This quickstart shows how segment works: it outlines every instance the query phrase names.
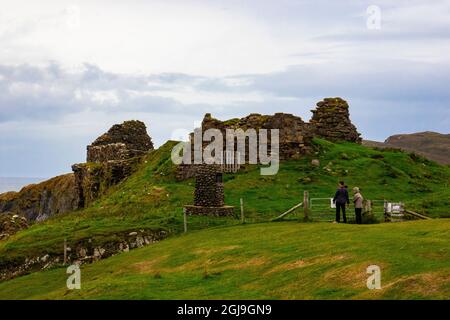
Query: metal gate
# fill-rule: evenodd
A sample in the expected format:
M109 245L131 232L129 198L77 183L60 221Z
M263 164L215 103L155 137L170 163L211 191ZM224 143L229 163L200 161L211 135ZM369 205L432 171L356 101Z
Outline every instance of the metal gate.
M336 206L333 202L333 198L311 198L309 201L309 212L310 218L314 221L324 221L331 222L335 220L336 216ZM365 200L364 203L363 215L370 218L374 221L381 222L385 222L385 200ZM351 223L356 221L354 207L352 203L346 210L347 221Z

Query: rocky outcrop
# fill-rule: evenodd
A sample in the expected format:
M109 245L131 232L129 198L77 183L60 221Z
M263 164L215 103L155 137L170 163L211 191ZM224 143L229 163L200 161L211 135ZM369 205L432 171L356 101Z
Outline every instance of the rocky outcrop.
M112 238L105 242L94 238L88 238L72 243L68 242L66 249L66 265L75 264L87 264L116 255L123 252L127 252L132 249L139 248L161 241L169 235L165 230L137 230L137 231L115 234ZM11 261L0 260L0 280L7 280L27 273L64 265L64 251L62 245L61 250L57 252L42 253L37 256L22 258Z
M350 119L349 108L348 103L344 100L340 98L326 98L322 101L317 103L317 110L312 110L313 116L309 124L310 131L313 136L323 138L334 142L343 141L348 141L357 143L361 143L362 140L356 128L352 123Z
M5 214L0 214L0 240L3 240L8 238L12 235L24 229L28 228L28 223L26 218L12 213L3 213Z
M75 177L76 190L78 201L77 208L82 208L87 206L97 199L111 187L117 184L135 172L141 160L138 156L127 160L115 161L110 161L102 163L90 163L76 164L72 166Z
M35 184L24 187L20 192L9 192L0 195L0 213L11 212L26 218L29 221L42 221L47 219L52 216L70 211L76 209L79 201L75 186L75 178L73 174L68 174L56 177L38 184Z
M114 125L109 131L98 138L90 145L87 148L87 163L75 164L72 167L75 177L75 187L78 200L77 206L81 208L85 207L101 196L108 189L112 186L122 181L135 172L143 156L153 149L153 144L150 137L147 133L145 123L138 121L127 121L121 124Z

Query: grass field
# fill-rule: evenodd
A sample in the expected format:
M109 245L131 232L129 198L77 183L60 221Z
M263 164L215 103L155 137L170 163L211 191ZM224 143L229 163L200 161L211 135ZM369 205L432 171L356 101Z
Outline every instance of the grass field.
M0 283L0 299L450 299L450 219L392 224L364 225L335 225L328 223L300 223L296 222L266 223L209 229L173 237L160 243L113 257L94 264L81 266L81 290L68 291L66 287L67 275L64 268L60 268L32 274ZM378 265L382 272L382 290L368 290L366 268L370 265Z
M338 180L345 180L349 187L360 186L366 199L383 199L405 202L409 209L437 218L450 218L450 167L438 165L415 155L393 150L377 150L350 143L332 143L322 140L315 140L316 153L298 160L283 162L277 176L261 176L257 166L246 166L240 173L224 175L226 203L238 207L240 197L244 198L247 223L265 223L303 200L303 190L308 190L313 198L333 197ZM194 180L177 182L174 175L175 169L170 159L170 154L175 142L169 142L148 155L138 171L122 183L112 188L100 199L88 208L58 216L23 231L0 243L0 267L23 261L28 257L62 254L64 237L68 242L69 246L87 238L93 239L95 245L101 245L115 238L118 233L126 233L142 229L155 230L165 229L173 237L182 232L182 206L193 202ZM196 231L217 227L235 226L239 224L239 218L219 218L189 217L189 231ZM363 227L355 230L378 230L378 236L382 238L397 230L403 230L401 226L376 225ZM285 227L314 232L334 227L322 224L318 227L294 224ZM216 232L235 232L243 227L220 229ZM319 159L322 164L318 167L311 166L311 159ZM374 232L372 242L366 244L374 248L378 245ZM249 231L256 230L258 226L246 226ZM444 220L440 220L431 225L437 227ZM353 226L342 226L342 231ZM270 224L269 228L279 228ZM255 250L260 247L255 242ZM313 239L315 234L308 234Z

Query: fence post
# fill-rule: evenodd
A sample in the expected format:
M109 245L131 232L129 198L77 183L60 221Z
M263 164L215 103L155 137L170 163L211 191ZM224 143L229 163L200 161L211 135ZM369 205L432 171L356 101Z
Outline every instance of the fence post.
M243 198L240 198L240 202L241 216L241 223L244 224L245 222L244 207L244 203Z
M187 233L187 215L186 208L183 208L183 212L184 226L184 233Z
M384 200L384 212L385 222L390 222L389 216L388 213L388 204L387 200Z
M304 220L307 221L309 220L309 193L308 191L304 191L304 197L303 201L304 211Z
M64 262L63 260L64 265L67 265L67 241L65 237L64 240Z
M367 200L365 203L364 213L366 214L370 214L368 215L372 214L372 202L371 200Z

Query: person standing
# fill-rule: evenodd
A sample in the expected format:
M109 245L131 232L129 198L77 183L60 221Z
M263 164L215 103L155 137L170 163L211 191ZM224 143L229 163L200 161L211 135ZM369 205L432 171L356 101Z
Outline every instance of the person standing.
M346 211L346 205L350 204L349 194L346 188L345 189L345 184L342 180L339 184L338 190L337 190L334 198L333 199L333 203L337 204L336 205L336 222L340 224L340 212L342 211L343 218L343 222L347 224Z
M364 199L358 187L355 187L353 190L354 195L353 200L355 207L356 224L362 224L362 213L363 203Z

